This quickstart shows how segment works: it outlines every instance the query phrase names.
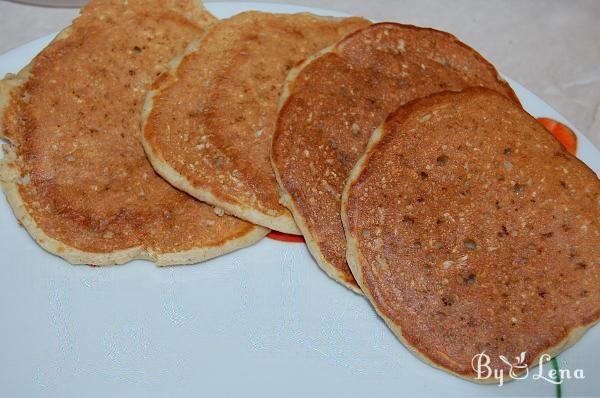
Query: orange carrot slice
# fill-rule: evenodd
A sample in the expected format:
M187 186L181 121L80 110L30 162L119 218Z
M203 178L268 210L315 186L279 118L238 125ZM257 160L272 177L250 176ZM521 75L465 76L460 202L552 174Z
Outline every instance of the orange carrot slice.
M576 155L578 142L575 134L570 128L559 122L553 119L542 117L537 119L566 149L570 154Z
M300 235L296 235L288 234L276 231L271 231L267 236L268 238L279 241L285 242L289 242L304 243L304 237Z

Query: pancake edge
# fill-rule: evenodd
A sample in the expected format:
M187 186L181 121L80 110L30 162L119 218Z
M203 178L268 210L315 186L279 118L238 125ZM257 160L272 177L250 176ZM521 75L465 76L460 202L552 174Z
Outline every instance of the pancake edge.
M147 260L152 261L159 266L191 264L200 262L252 245L264 237L269 231L263 227L253 226L245 235L218 245L207 247L199 247L179 252L161 253L155 253L140 246L109 252L94 252L84 251L63 243L46 234L36 223L19 191L18 184L21 171L15 149L15 144L11 143L4 133L4 111L10 104L12 91L27 83L30 76L30 70L37 56L16 74L7 74L4 79L0 80L0 138L7 142L2 144L4 156L0 161L0 183L10 206L19 224L23 226L38 245L48 252L62 258L73 265L83 264L105 266L123 264L133 260ZM73 30L71 25L60 32L48 45L61 40L67 39ZM195 5L202 6L202 2L194 1Z
M342 196L342 204L341 208L343 225L347 243L346 250L347 262L358 284L376 312L383 320L396 337L409 351L419 359L433 367L465 380L478 384L497 384L499 380L492 377L485 379L478 379L474 375L459 373L436 363L423 352L408 342L404 336L402 329L380 311L374 304L374 299L365 283L362 275L357 241L351 232L348 223L348 198L350 189L361 175L369 160L374 150L385 134L383 129L388 119L395 116L395 110L386 119L373 133L362 156L358 160L347 179ZM546 354L552 359L579 341L588 329L597 324L600 320L572 328L562 340L541 352L532 360L527 370L516 374L514 378L509 374L505 375L505 382L511 381L518 378L530 369L534 368L540 364L540 359ZM420 105L422 101L433 97L442 96L458 92L445 91L416 99L398 108L410 111ZM463 93L467 91L475 92L482 91L502 95L491 89L471 87L461 91ZM548 363L548 360L541 363Z
M152 166L159 175L176 188L183 191L199 200L222 209L228 214L258 225L284 233L296 235L302 234L294 221L293 217L284 213L277 216L270 215L244 204L236 204L218 198L212 190L200 188L195 186L168 163L146 138L146 130L149 119L154 108L154 97L161 94L162 90L169 87L177 82L177 74L180 64L187 56L197 52L199 46L209 32L210 27L205 33L190 43L184 52L173 59L168 65L168 70L162 74L147 95L143 109L141 143Z
M304 217L297 207L292 199L291 195L286 189L281 178L278 168L273 158L271 149L270 158L271 164L277 181L280 194L280 203L289 209L297 225L305 239L306 244L311 254L320 268L331 278L357 294L362 295L359 285L354 284L346 280L343 274L328 261L324 256L315 238L311 232ZM305 67L315 60L328 53L333 52L337 45L337 43L325 48L301 61L291 69L285 79L277 109L278 114L286 104L291 92L295 79ZM273 141L276 139L274 135Z

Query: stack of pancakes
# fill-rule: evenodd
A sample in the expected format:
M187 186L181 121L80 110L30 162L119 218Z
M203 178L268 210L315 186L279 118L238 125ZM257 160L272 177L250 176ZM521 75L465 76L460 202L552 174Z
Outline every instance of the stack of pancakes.
M279 94L288 70L304 58L369 23L361 18L334 19L307 15L277 15L249 12L218 22L197 0L143 1L94 0L83 8L80 16L16 76L7 76L0 85L1 135L10 143L4 146L4 158L0 166L3 189L17 217L41 246L71 262L100 265L119 264L138 258L149 259L160 265L194 263L253 244L266 235L270 228L289 233L299 233L289 212L279 204L274 174L269 162L269 150Z
M600 184L596 175L573 156L524 111L511 88L477 52L445 32L394 23L373 24L362 18L327 18L306 14L287 15L247 12L218 22L196 0L140 1L96 0L19 74L5 77L0 86L0 134L7 140L0 168L3 189L18 219L41 246L73 263L118 264L137 258L149 259L160 265L194 263L255 243L270 230L303 235L315 260L327 274L355 292L364 294L399 339L426 362L466 379L478 381L470 362L474 355L486 351L494 368L508 370L504 358L524 357L524 364L533 364L544 354L557 355L600 318Z

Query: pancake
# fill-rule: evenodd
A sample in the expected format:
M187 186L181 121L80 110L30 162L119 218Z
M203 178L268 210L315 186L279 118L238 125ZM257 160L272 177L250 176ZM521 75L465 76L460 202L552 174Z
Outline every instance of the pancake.
M184 57L173 63L171 73L156 84L146 104L146 119L143 137L145 150L156 171L174 186L205 202L218 206L228 213L257 224L285 233L300 234L288 210L280 204L276 181L270 163L269 156L273 127L282 85L290 68L307 56L337 41L349 33L367 25L369 21L359 18L328 18L305 14L292 15L245 12L214 25L202 39L191 45Z
M373 24L349 36L334 46L312 57L289 73L274 133L272 148L272 162L278 182L283 191L282 201L291 211L316 261L327 274L352 290L360 291L346 263L344 234L340 218L340 197L346 177L363 150L370 135L392 110L410 100L444 90L458 90L471 86L482 86L497 90L518 103L511 88L499 78L495 68L473 50L446 32L392 23Z
M103 265L124 263L132 259L149 259L161 265L197 262L251 244L266 234L266 230L235 218L216 214L214 209L175 189L154 173L139 141L142 106L150 84L166 68L168 61L205 30L214 19L199 2L190 0L152 1L96 1L89 2L78 18L16 76L8 75L0 84L1 136L10 142L3 146L4 154L0 169L3 190L18 220L42 247L72 263Z
M489 89L473 88L460 93L442 93L412 102L394 112L373 135L366 151L351 172L342 198L342 214L347 240L348 263L359 285L376 310L402 342L425 361L455 375L478 382L497 382L494 378L478 380L471 364L472 357L484 351L490 357L492 369L502 369L507 378L510 368L499 359L502 355L513 363L525 351L524 365L536 365L544 352L553 357L578 340L600 317L600 182L594 172L573 156L533 118L510 100Z

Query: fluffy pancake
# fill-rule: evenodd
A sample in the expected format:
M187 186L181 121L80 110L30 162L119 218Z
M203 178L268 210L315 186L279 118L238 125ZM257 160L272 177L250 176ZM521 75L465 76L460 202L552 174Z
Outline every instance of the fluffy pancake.
M154 173L139 142L142 106L149 87L156 76L164 71L170 58L183 51L191 40L201 34L214 19L197 1L185 0L157 1L109 1L95 0L84 8L79 18L35 58L32 63L17 75L7 76L0 86L1 134L10 143L3 146L4 158L0 165L2 185L8 200L20 222L41 246L73 263L85 263L101 265L122 263L135 258L151 259L161 265L196 262L253 243L268 231L232 217L219 217L212 208L175 189Z
M373 135L367 149L350 174L342 199L342 217L346 233L348 262L358 283L377 311L403 343L429 363L464 378L472 379L476 376L471 366L472 357L484 351L491 357L491 368L510 370L499 358L501 354L512 361L525 351L525 365L537 364L542 354L556 355L579 339L585 330L599 320L600 312L600 183L595 173L570 154L534 119L513 102L491 90L474 87L461 93L442 93L418 100L397 109ZM496 382L492 378L478 382Z
M328 18L305 14L288 15L246 12L215 24L202 39L194 43L183 58L173 63L171 73L156 85L146 104L146 119L143 137L145 150L156 171L172 184L202 201L215 205L238 217L282 232L298 234L298 230L288 210L280 204L276 181L269 160L269 155L273 126L282 85L290 68L307 56L337 41L349 33L369 23L361 18Z
M345 240L340 217L340 197L346 177L363 150L371 133L393 109L409 100L444 90L458 90L471 86L484 86L498 91L518 102L511 88L499 78L495 69L476 52L445 32L391 23L373 24L352 34L333 47L314 56L289 73L274 133L271 156L273 167L279 184L282 189L282 201L292 212L313 256L326 273L354 291L359 291L345 259Z

